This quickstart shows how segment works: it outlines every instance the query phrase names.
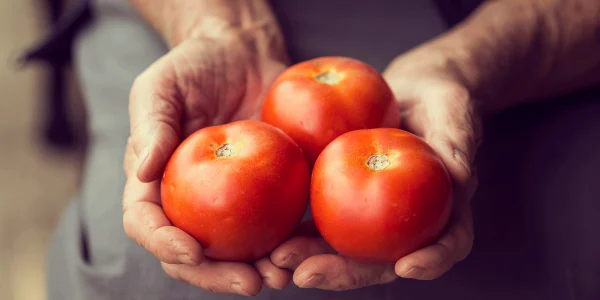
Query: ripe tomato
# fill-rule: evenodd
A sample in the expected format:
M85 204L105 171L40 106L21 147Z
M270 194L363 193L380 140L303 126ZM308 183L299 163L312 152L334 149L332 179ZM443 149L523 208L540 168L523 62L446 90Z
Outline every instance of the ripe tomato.
M399 111L391 90L379 72L372 67L358 60L342 57L323 57L306 61L290 67L275 80L266 97L261 116L263 121L280 128L296 141L304 152L311 167L321 151L333 140L340 135L352 130L383 127L397 128L400 124Z
M382 263L390 263L435 241L447 223L450 215L452 202L452 190L451 179L443 163L430 146L420 138L403 130L382 128L353 131L340 136L327 146L317 160L313 170L311 186L311 208L316 227L327 242L341 254L360 261Z
M287 238L302 218L308 205L310 175L309 170L301 150L293 140L280 130L270 125L257 121L239 121L224 125L208 127L195 132L182 142L170 159L166 167L161 185L162 206L166 215L173 225L185 231L200 242L207 257L223 261L251 261L266 255Z

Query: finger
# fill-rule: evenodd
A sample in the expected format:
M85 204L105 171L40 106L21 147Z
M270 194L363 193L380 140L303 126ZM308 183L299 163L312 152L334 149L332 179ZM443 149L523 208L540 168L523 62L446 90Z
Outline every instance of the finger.
M303 288L316 288L330 290L346 290L359 288L371 285L388 283L396 279L397 276L394 271L394 265L360 263L340 255L330 254L312 256L304 261L296 270L293 277L294 283Z
M195 239L180 229L172 226L159 205L158 182L148 183L142 183L135 177L130 177L127 181L124 194L123 207L124 212L123 219L124 230L129 237L153 254L160 260L169 263L178 263L192 265L196 265L202 262L204 258L201 246Z
M258 272L261 276L263 281L264 286L271 288L280 290L285 288L291 280L292 276L291 272L287 270L279 268L274 265L269 258L263 258L256 262L255 266Z
M295 270L303 261L312 256L322 254L331 254L336 253L322 238L318 238L303 236L296 236L285 242L273 251L271 255L271 260L275 266L286 269Z
M480 142L480 122L475 111L474 105L469 93L465 88L457 86L452 86L445 89L435 90L429 91L427 95L430 99L437 99L437 101L425 101L429 117L429 123L425 129L424 136L425 138L441 157L449 172L453 179L459 184L466 184L472 177L472 166L475 156L476 149Z
M173 70L164 61L160 60L149 68L161 71L158 77L155 72L146 72L139 76L135 81L130 94L129 107L132 147L137 157L136 166L136 174L140 181L149 182L158 179L167 161L179 143L180 131L180 122L183 109Z
M240 263L218 262L206 261L197 266L177 265L162 263L162 268L167 274L175 279L188 283L213 293L221 293L236 294L248 296L253 296L259 293L262 287L261 277L252 266L246 264Z
M395 266L396 275L406 278L425 280L430 280L438 278L452 268L454 264L466 258L470 252L473 245L473 233L470 221L470 211L464 213L465 218L458 221L453 221L447 231L437 243L412 253L400 259Z

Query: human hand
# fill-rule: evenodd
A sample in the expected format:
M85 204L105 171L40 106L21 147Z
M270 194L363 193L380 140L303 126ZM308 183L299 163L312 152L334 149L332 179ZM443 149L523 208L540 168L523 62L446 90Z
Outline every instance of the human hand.
M390 64L384 75L399 102L401 108L403 128L424 138L440 156L452 177L454 188L452 216L445 230L436 243L401 258L393 265L361 263L338 254L320 237L302 235L292 238L272 252L271 261L278 267L294 270L293 279L299 287L333 290L348 290L376 284L388 283L399 277L427 280L438 278L469 254L473 243L473 229L470 200L474 193L477 183L472 164L479 141L480 123L475 104L468 90L450 61L446 61L441 53L423 48L401 56Z
M291 272L275 267L267 257L252 264L212 261L204 256L202 246L191 236L170 224L161 207L160 180L165 166L170 156L183 138L203 127L244 119L255 119L259 116L264 92L275 78L285 67L284 55L276 56L261 55L253 43L238 34L214 39L191 39L183 42L153 64L136 79L130 94L131 135L128 141L124 163L127 180L123 198L123 216L124 228L128 236L157 257L166 273L172 277L216 293L230 293L255 296L263 286L280 289L286 286L291 279Z

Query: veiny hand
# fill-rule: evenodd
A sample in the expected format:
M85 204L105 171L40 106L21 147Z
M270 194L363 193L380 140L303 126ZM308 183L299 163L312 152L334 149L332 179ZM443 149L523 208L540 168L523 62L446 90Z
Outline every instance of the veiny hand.
M474 102L455 70L449 67L451 63L428 51L418 49L413 52L401 56L390 64L384 75L392 88L401 106L403 128L424 138L439 154L450 173L454 184L454 207L452 216L444 233L436 243L412 253L389 265L378 265L361 263L337 254L321 237L299 236L291 239L272 252L271 259L275 266L294 270L293 279L299 287L333 290L345 290L390 282L399 277L427 280L438 278L469 254L473 243L473 229L470 200L474 193L477 183L472 164L479 141L480 125Z
M192 39L183 42L153 64L135 80L130 96L131 135L128 141L124 165L127 180L123 201L123 222L127 235L153 254L161 261L163 269L172 277L192 284L215 293L232 293L246 295L256 295L263 286L280 289L286 286L291 279L291 272L275 267L267 257L258 261L253 266L249 264L212 261L203 256L202 246L191 236L170 224L161 207L160 192L160 179L169 157L184 137L203 127L244 119L257 118L261 109L263 93L274 79L285 68L284 59L259 56L251 43L238 38L218 39Z

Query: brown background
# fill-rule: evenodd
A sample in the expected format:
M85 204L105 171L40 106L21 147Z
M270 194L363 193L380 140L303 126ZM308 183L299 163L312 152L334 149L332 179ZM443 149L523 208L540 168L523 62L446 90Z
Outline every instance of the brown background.
M45 92L44 85L45 68L41 65L33 65L21 70L16 69L10 59L18 51L30 46L48 30L39 0L2 0L0 4L0 104L0 300L33 300L44 299L44 267L46 250L52 231L65 204L69 201L76 191L81 160L81 150L59 150L45 145L42 138L42 119L46 102L43 97ZM71 100L73 107L73 115L79 118L82 114L75 91Z

